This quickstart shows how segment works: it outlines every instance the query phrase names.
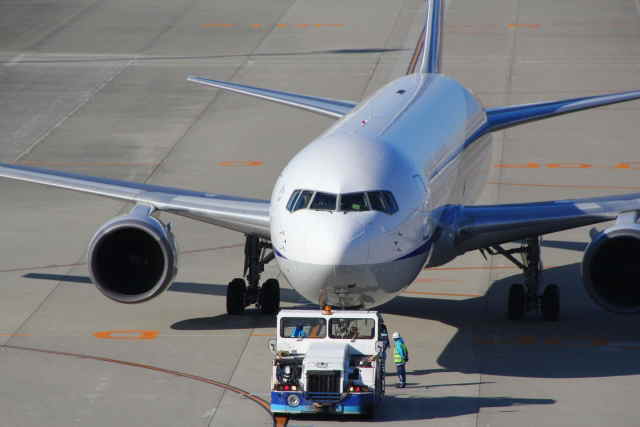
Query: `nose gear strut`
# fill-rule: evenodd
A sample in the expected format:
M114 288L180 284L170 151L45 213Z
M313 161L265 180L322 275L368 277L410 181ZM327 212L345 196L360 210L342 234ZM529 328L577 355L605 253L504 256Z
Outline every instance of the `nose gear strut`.
M554 284L548 284L544 289L544 293L540 293L542 278L541 243L542 237L526 238L522 243L521 247L512 249L504 249L498 244L480 251L484 254L484 250L491 255L502 255L523 271L524 284L513 284L510 288L509 292L507 316L509 320L520 320L528 312L535 311L542 314L543 319L549 321L557 321L559 316L559 287ZM521 254L521 260L517 259L513 254Z
M244 250L244 275L247 279L235 278L229 284L227 290L227 314L241 314L247 306L254 304L265 314L275 314L279 311L280 297L279 282L275 279L268 279L259 287L261 273L264 273L264 266L275 258L270 241L253 235L247 235Z

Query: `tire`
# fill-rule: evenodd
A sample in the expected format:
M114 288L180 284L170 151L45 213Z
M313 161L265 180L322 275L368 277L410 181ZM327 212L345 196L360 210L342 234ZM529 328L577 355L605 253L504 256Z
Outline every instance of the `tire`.
M521 320L524 316L526 309L526 294L524 286L521 284L515 284L510 287L508 299L508 309L507 316L509 320Z
M238 315L244 313L245 305L246 283L243 279L237 278L231 281L228 286L227 291L226 299L227 309L227 313L231 315Z
M275 279L269 279L264 282L260 290L259 299L259 303L262 314L269 314L273 315L278 313L280 309L280 293L279 282Z
M560 305L560 300L559 287L554 284L549 284L546 288L543 294L541 303L543 319L546 321L558 321L559 317Z

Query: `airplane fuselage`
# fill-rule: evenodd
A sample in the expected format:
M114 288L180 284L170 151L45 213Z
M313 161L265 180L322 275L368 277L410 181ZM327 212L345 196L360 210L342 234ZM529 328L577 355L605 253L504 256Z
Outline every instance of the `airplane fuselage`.
M452 259L457 254L447 253L446 245L439 247L438 224L443 206L473 202L477 198L485 183L489 168L491 139L488 135L478 139L473 136L486 121L485 109L473 94L453 79L437 74L412 74L398 79L383 87L297 154L288 164L275 184L271 202L271 239L281 271L295 289L310 301L342 307L369 307L379 305L393 298L410 284L425 265L439 265ZM392 195L391 208L381 208L374 199L384 192ZM302 200L306 194L312 201ZM300 199L294 208L296 195Z

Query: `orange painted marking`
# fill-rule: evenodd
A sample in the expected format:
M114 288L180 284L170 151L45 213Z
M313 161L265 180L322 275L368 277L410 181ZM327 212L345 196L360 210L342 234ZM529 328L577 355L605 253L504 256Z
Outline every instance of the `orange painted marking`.
M260 161L223 161L217 163L218 166L231 167L249 167L262 166L264 162Z
M287 27L288 24L276 24L276 27L279 28L283 28Z
M498 164L494 166L497 168L540 168L541 164L533 162L528 162L530 163L518 164Z
M530 336L520 336L522 337L518 337L516 341L519 344L526 345L530 345L535 344L537 340L536 337Z
M583 163L553 163L545 165L548 168L562 168L579 169L592 168L593 166L594 165Z
M549 338L545 340L544 339L544 344L551 345L557 345L561 344L561 340L556 338Z
M473 294L451 293L437 292L415 291L405 291L402 293L409 294L427 295L436 296L444 296L465 297L481 297L482 295L477 294Z
M550 188L572 188L577 189L600 190L640 190L640 187L634 186L604 186L582 185L551 184L533 184L519 183L501 182L488 182L488 184L495 185L527 187Z
M538 29L541 27L541 24L508 24L507 27L511 29L519 28Z
M342 27L345 25L343 24L314 24L314 26L318 28L323 27L332 27L336 28L338 27Z
M93 333L93 336L100 339L127 340L149 340L156 339L160 331L146 330L112 330L110 331L102 331Z
M592 343L593 346L605 346L609 344L609 341L606 339L599 338L597 339L593 339L591 343Z
M274 334L257 333L252 333L251 336L262 337L270 337L274 335Z
M230 28L234 26L233 24L226 24L216 23L212 23L210 24L204 24L200 26L203 28Z
M263 26L260 24L252 24L251 27L254 28L260 28Z

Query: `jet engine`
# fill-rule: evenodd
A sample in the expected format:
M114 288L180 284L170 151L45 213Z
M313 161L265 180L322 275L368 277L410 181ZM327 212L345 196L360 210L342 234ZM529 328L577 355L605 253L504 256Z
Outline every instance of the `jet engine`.
M88 262L90 275L93 282L105 296L122 303L140 303L156 297L170 286L177 274L177 253L175 241L170 228L157 219L151 216L151 208L144 206L136 206L129 214L112 219L99 228L90 242L88 252Z
M635 223L638 215L634 212L622 214L615 225L597 234L586 250L582 264L582 275L586 289L594 301L607 310L617 313L635 313L640 312L640 224Z

